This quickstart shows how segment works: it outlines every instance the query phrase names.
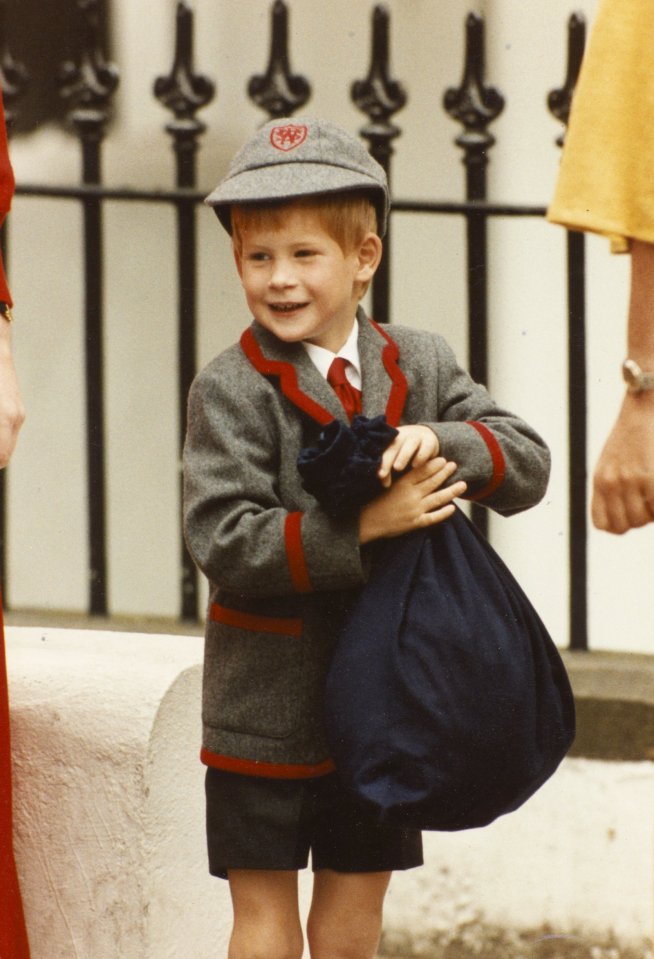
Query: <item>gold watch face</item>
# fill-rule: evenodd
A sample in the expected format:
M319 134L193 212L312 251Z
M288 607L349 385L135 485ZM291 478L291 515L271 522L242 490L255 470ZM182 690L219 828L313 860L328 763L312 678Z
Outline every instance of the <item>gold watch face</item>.
M626 359L623 364L622 369L623 378L628 387L629 392L637 393L646 390L654 389L654 372L644 372L634 360Z
M623 378L627 386L630 391L638 391L640 388L640 376L641 372L640 368L636 362L627 358L623 363L622 370Z

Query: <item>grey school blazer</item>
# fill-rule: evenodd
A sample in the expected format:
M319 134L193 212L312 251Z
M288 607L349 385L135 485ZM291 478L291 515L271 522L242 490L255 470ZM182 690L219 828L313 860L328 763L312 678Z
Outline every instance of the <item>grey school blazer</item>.
M300 448L314 444L324 424L344 415L336 395L316 369L301 344L285 344L254 322L236 344L214 359L196 378L190 392L184 462L184 523L188 549L210 582L203 683L203 761L215 767L249 774L291 778L321 775L333 769L323 730L323 687L333 645L350 603L364 583L372 546L359 547L357 521L331 520L302 486L296 463ZM459 464L457 477L467 481L470 497L505 515L517 512L536 504L544 496L549 474L549 453L543 441L524 421L495 404L484 387L473 382L440 336L403 327L380 328L359 311L358 316L364 415L372 417L384 412L392 425L424 423L437 433L443 455Z

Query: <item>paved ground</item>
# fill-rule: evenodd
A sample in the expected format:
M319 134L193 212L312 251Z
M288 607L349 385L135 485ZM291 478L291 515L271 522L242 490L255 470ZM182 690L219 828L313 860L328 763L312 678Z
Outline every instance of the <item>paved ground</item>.
M404 950L390 950L392 943L383 944L378 959L654 959L651 943L643 942L642 946L625 946L615 942L594 942L580 936L556 936L545 930L519 935L495 931L470 929L464 941L443 942L412 948L408 945Z

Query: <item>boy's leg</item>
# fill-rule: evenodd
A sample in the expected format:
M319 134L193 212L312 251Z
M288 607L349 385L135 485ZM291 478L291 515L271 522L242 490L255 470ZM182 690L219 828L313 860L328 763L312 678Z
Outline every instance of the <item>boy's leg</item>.
M307 926L307 935L312 959L374 959L381 935L383 903L392 872L342 873L325 868L315 872L313 895Z
M227 959L301 959L303 951L303 940L298 901L298 873L293 871L237 869L229 871L228 876L234 916L234 922Z

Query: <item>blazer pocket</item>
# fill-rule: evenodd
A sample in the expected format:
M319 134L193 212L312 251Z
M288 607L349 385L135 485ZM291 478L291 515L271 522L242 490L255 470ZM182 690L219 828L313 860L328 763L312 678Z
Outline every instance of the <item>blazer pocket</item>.
M304 669L303 621L299 618L270 616L247 613L213 603L210 609L205 652L203 694L203 719L208 725L226 731L281 739L290 736L298 727Z

